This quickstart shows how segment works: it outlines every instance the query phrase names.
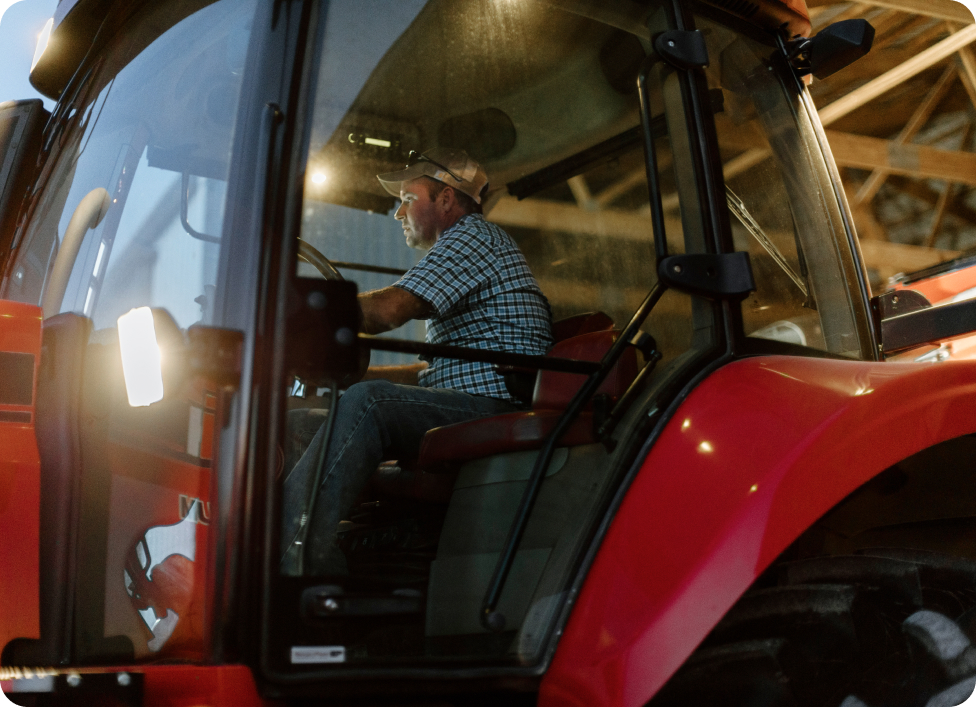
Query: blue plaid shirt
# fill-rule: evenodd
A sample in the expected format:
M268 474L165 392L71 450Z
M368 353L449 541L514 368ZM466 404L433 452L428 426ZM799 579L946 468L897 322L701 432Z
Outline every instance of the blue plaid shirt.
M468 214L441 234L427 254L394 285L426 301L436 313L427 320L426 342L430 343L526 354L544 355L551 346L551 308L517 246L507 233L478 214ZM493 364L421 356L430 366L419 374L420 386L442 388L517 402L506 390L503 377L493 371Z

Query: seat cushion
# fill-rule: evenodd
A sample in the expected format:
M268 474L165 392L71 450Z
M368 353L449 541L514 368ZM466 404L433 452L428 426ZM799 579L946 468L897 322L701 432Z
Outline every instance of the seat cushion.
M561 414L562 410L542 410L508 413L433 429L427 432L423 440L417 463L418 467L435 475L456 469L458 465L471 460L499 454L540 448L554 428ZM583 412L575 420L559 442L558 446L575 446L594 442L592 413Z

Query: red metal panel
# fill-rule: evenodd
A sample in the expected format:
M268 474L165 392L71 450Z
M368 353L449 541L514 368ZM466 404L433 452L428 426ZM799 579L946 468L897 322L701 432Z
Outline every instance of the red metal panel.
M583 588L541 690L539 705L643 705L668 679L742 593L788 544L844 497L885 468L936 443L976 431L976 363L965 361L936 364L852 362L805 358L771 357L742 360L720 369L697 388L681 406L643 464L613 522Z
M39 529L40 465L34 429L34 404L37 382L37 362L40 358L42 311L39 307L0 299L0 352L33 354L34 366L30 405L0 405L0 413L8 413L8 420L0 419L0 649L14 637L39 638ZM16 420L22 414L26 420Z
M78 670L82 673L107 673L128 672L142 674L144 681L143 707L197 707L204 705L215 707L270 707L281 703L263 700L258 694L251 670L247 666L230 664L217 666L200 666L178 665L140 667L135 670L125 666ZM8 691L11 683L3 682ZM68 669L61 669L62 675Z
M976 287L976 267L973 266L952 271L906 285L895 285L894 290L913 290L922 294L933 304L939 304L950 300L955 296L965 291Z
M200 705L211 705L215 707L266 707L277 703L263 700L258 694L250 669L241 665L229 665L206 667L174 666L144 667L144 707L196 707Z

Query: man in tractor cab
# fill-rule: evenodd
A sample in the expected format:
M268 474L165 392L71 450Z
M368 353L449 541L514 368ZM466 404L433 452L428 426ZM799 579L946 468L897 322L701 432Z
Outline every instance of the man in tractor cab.
M413 319L427 320L427 343L541 355L551 346L551 310L516 243L501 228L485 221L480 209L489 184L485 169L462 151L435 148L412 158L404 171L377 175L382 187L402 201L394 216L402 225L407 245L427 252L425 256L392 286L359 294L365 332L375 334L390 331ZM436 357L413 365L370 368L365 380L350 387L339 400L324 463L317 469L328 426L323 424L283 483L282 572L298 574L301 545L306 542L304 571L313 574L346 574L345 554L336 546L336 528L382 460L416 458L424 433L433 428L512 411L518 403L491 364ZM316 474L321 481L314 509L307 508Z

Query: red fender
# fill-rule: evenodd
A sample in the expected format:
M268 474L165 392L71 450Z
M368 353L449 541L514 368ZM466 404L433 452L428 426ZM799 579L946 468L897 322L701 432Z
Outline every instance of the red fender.
M35 406L38 363L40 358L42 335L42 311L40 307L0 299L0 650L14 637L39 638L39 549L40 463L35 434Z
M181 665L166 666L148 666L139 669L144 675L144 707L195 707L199 705L225 705L237 707L270 707L281 703L266 701L259 696L251 670L242 665L197 666Z
M876 363L775 356L736 361L718 370L694 390L677 411L644 462L615 517L584 584L540 692L539 705L643 705L664 684L754 580L799 535L846 496L884 469L931 445L976 431L976 362L912 363Z

